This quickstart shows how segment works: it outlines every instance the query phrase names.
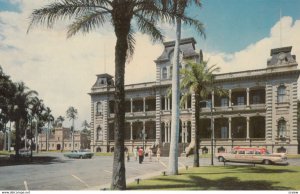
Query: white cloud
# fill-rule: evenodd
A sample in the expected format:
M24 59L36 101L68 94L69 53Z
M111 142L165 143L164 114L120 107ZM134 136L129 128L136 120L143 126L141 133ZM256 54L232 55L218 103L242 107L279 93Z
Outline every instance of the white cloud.
M60 115L65 116L66 111L69 106L73 106L78 109L79 117L77 122L77 126L81 124L83 120L90 120L90 98L88 93L96 80L96 74L107 72L114 75L114 58L115 36L106 29L84 35L79 34L69 39L66 39L66 30L60 25L53 30L49 30L43 27L36 27L31 30L29 34L26 33L29 22L29 16L33 9L40 8L46 1L27 0L25 1L20 1L21 12L0 12L0 35L1 39L0 50L0 63L6 73L15 81L24 81L29 88L39 92L39 97L44 100L45 104L52 109L55 117ZM155 80L155 66L153 61L161 54L162 50L161 45L152 45L148 37L140 34L136 34L136 46L134 58L129 64L126 64L126 72L125 79L126 83L134 83Z
M296 56L300 56L300 36L299 38L300 30L300 20L293 21L292 17L284 17L274 25L270 31L270 35L248 46L244 49L240 51L233 53L204 53L206 59L209 59L210 64L216 64L221 68L221 72L227 72L247 70L263 68L266 68L267 64L267 61L270 57L270 49L277 48L287 46L293 46L292 53L296 55Z

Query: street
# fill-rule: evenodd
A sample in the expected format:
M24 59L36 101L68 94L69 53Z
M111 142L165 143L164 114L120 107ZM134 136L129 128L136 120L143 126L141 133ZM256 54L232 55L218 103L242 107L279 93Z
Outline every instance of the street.
M49 161L31 164L27 164L6 166L0 166L0 190L87 190L97 190L107 188L109 188L112 176L112 169L113 157L109 156L96 156L91 159L70 159L63 157L63 153L40 153L39 156L45 156L53 158ZM127 183L134 181L137 178L147 178L160 174L167 169L168 161L168 157L162 157L159 163L154 156L151 162L147 156L142 164L140 164L131 157L129 162L126 162L126 179ZM187 158L179 157L179 168L183 168L186 166L192 166L193 162L193 157ZM202 158L200 161L200 166L210 166L210 158ZM299 165L300 161L299 159L288 159L290 165ZM214 161L215 165L224 165L215 159ZM249 165L247 164L232 164L235 165Z

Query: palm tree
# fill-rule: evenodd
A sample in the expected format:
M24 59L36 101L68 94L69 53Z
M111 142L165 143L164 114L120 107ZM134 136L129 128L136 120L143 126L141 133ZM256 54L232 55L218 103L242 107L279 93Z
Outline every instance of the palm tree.
M19 157L19 151L21 143L21 132L23 126L25 129L28 122L28 114L29 106L34 97L37 95L37 92L29 89L23 82L16 84L16 92L14 98L13 96L12 115L12 119L15 123L16 131L16 144L15 148L16 156L17 160Z
M47 27L52 28L55 22L59 20L71 19L72 23L68 28L68 32L67 36L70 37L80 32L87 33L96 28L101 27L107 22L112 24L116 36L115 55L115 115L115 146L111 189L126 189L125 167L124 154L125 148L124 143L125 109L125 99L124 86L125 66L126 60L130 58L134 52L134 48L135 38L134 40L135 27L144 34L149 34L153 42L158 41L163 42L163 36L157 25L158 21L173 22L176 15L179 16L178 14L171 11L163 5L166 0L59 0L40 9L34 10L31 16L31 21L28 30L30 30L32 26L45 23ZM180 16L184 22L188 24L194 24L195 19L181 15ZM131 24L135 20L135 25Z
M169 165L169 175L178 175L178 149L179 127L179 101L180 97L179 84L179 67L181 62L180 59L180 51L181 29L181 18L184 14L186 8L191 5L195 5L201 7L201 4L199 0L173 0L168 2L170 7L171 5L173 12L180 14L176 18L175 24L176 26L176 36L174 52L172 75L172 108L171 131L171 140L170 144ZM204 33L204 29L202 23L196 20L193 25L200 34L205 36Z
M54 121L54 117L51 113L51 109L48 107L47 107L44 113L44 118L45 120L48 124L48 126L46 134L46 151L50 150L49 149L49 145L48 147L49 141L49 136L50 124Z
M184 69L182 69L180 73L182 76L180 87L181 91L186 91L182 99L182 103L186 101L188 96L194 94L195 98L195 129L194 150L193 148L194 156L194 160L193 167L199 167L199 128L200 104L201 100L205 99L213 90L215 94L225 95L223 94L227 93L222 89L214 85L214 77L213 73L219 71L219 68L214 65L207 67L207 61L202 61L199 63L189 61L186 65Z
M67 119L68 117L70 121L71 119L72 121L72 125L71 129L72 137L72 145L73 143L72 147L73 151L74 149L74 129L75 131L74 126L74 121L77 117L78 111L77 113L77 109L75 109L75 108L71 106L71 108L70 106L66 112Z
M55 124L56 122L55 126L56 124L58 128L61 124L61 127L63 127L63 121L65 120L63 116L60 116L56 119Z
M84 120L82 124L82 128L83 126L85 131L87 128L90 128L90 126L88 122L86 121L88 120Z

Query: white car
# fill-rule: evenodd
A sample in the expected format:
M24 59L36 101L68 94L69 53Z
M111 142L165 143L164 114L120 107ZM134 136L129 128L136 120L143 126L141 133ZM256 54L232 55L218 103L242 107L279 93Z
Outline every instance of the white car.
M285 153L274 153L272 154L267 151L266 148L245 147L234 147L231 152L226 153L226 152L221 153L217 153L216 156L218 158L219 162L232 162L251 163L260 163L268 165L271 164L288 164L287 161L287 157Z

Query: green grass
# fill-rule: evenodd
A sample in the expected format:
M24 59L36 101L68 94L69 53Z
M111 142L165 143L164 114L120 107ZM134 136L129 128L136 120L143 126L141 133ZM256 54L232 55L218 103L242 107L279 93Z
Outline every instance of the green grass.
M93 155L96 156L113 156L113 152L107 152L109 153L103 152L97 152Z
M256 165L255 167L251 166L229 166L207 167L191 168L187 170L181 170L178 176L158 176L148 180L141 180L139 184L135 182L131 183L126 187L130 190L300 190L300 166L272 166Z
M0 151L0 155L7 155L12 154L10 152L6 151Z

